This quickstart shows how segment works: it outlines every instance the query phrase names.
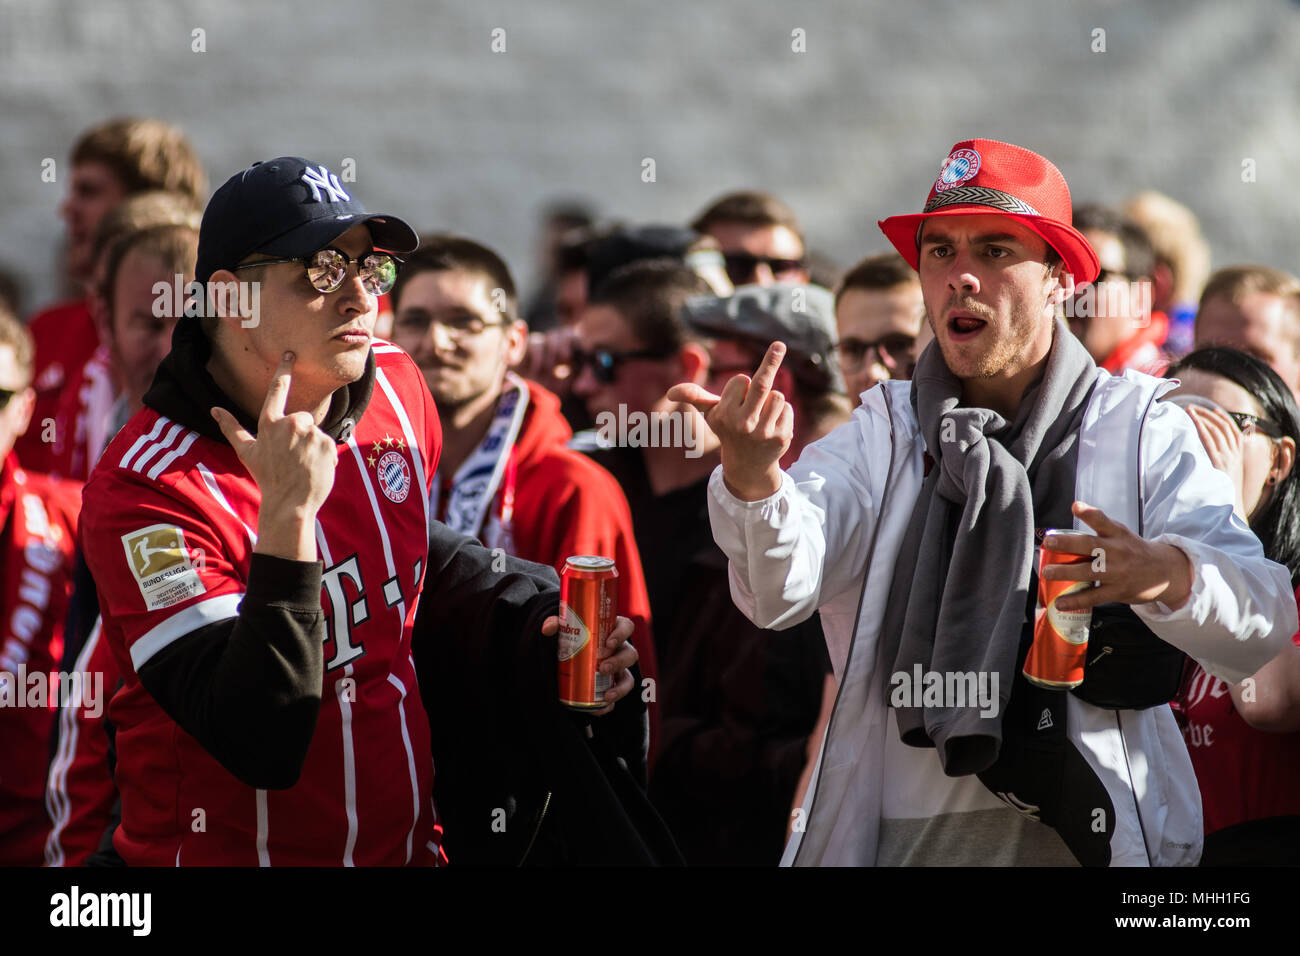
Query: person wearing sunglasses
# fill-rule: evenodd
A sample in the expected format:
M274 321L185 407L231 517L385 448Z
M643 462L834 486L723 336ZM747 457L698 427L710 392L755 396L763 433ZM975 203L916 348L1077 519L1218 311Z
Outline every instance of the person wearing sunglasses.
M1071 330L1081 341L1098 366L1114 374L1132 369L1159 376L1170 361L1163 347L1169 328L1168 315L1152 309L1153 279L1156 263L1153 246L1141 226L1111 208L1096 204L1084 204L1075 210L1073 223L1094 249L1100 263L1098 276L1091 284L1077 284L1074 297L1067 301L1066 314Z
M103 636L124 668L113 706L122 815L112 844L127 865L435 865L446 861L432 791L431 730L422 698L438 648L412 638L417 601L429 601L457 625L444 635L485 649L510 681L516 661L528 660L539 676L547 641L558 629L558 584L554 570L516 560L494 563L492 552L430 519L428 495L443 443L437 410L417 366L401 348L372 338L378 296L391 288L399 256L419 245L412 228L396 217L368 213L326 165L280 156L234 174L210 199L200 227L195 278L208 292L202 317L182 316L142 408L110 443L86 486L81 521L85 556L99 594ZM607 649L618 697L631 690L631 622L620 618ZM241 283L257 283L258 295L245 297ZM206 826L189 826L199 808Z
M516 288L508 266L493 250L464 236L425 236L419 249L407 257L391 296L395 311L393 342L408 351L421 369L443 426L443 449L432 489L431 514L454 530L474 537L488 547L562 570L569 556L589 554L613 557L618 571L616 595L620 613L633 621L639 668L636 679L658 683L647 593L627 502L612 475L567 444L572 435L555 394L509 370L525 350L529 327L518 317ZM534 736L550 725L547 710L530 711L527 701L515 699L495 707L468 731L435 736L434 765L451 771L435 780L435 799L446 825L448 855L471 866L515 862L526 851L533 831L527 823L554 795L555 767L547 767ZM637 694L589 726L599 741L589 744L577 723L562 721L557 730L576 756L602 752L607 745L623 759L629 774L644 788L647 707ZM579 826L563 825L552 815L546 839L528 854L531 863L575 861L588 846L592 817ZM434 725L456 723L461 703L454 690L465 667L439 668L439 678L451 686L433 688L426 700ZM442 627L441 608L423 603L415 623L416 635ZM637 861L610 842L589 861L616 864ZM479 825L498 807L510 808L504 834ZM588 807L626 820L626 810L592 795ZM658 744L657 708L650 710L650 749ZM470 764L474 773L456 772Z
M74 556L81 485L25 469L14 447L17 438L27 430L37 398L33 383L34 337L16 318L0 306L0 596L5 623L0 633L0 835L0 866L40 866L49 825L44 800L48 745L54 711L45 706L14 706L15 701L26 701L35 682L58 670L75 563Z
M861 403L863 393L883 381L910 379L922 347L933 337L926 321L920 285L915 272L896 251L869 256L859 262L845 275L836 292L835 314L839 337L837 356L849 395L855 407Z
M776 197L757 191L741 191L722 196L709 205L691 224L691 228L716 239L721 249L728 277L734 286L751 284L768 285L778 282L809 282L804 239L793 211Z
M1232 685L1189 660L1177 705L1201 792L1206 837L1202 865L1300 864L1300 647L1291 646L1246 681ZM1265 555L1290 570L1292 588L1300 584L1300 473L1295 466L1300 434L1300 411L1286 382L1261 360L1235 349L1215 347L1196 350L1173 365L1167 374L1181 383L1166 399L1181 405L1191 418L1213 465L1231 478L1236 492L1236 511L1263 542Z

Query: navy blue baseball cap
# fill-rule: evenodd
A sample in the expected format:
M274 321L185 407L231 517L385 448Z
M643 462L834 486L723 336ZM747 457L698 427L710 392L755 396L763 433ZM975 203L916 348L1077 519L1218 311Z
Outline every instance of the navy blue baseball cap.
M205 283L217 269L231 269L253 253L286 258L306 257L326 246L353 226L364 223L369 227L375 249L398 253L413 251L418 245L418 237L407 223L392 215L367 213L326 166L298 157L282 157L255 164L229 178L212 196L201 219L195 280Z

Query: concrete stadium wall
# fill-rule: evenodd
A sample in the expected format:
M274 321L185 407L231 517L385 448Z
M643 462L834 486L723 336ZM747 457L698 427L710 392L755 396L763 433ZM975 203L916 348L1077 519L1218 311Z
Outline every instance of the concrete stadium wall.
M1300 268L1296 183L1300 157L1300 6L1290 0L1095 2L818 0L799 4L659 0L655 3L495 0L478 2L258 3L235 0L0 0L0 267L20 272L30 308L54 295L66 152L80 129L114 114L152 114L183 125L208 163L214 186L251 161L292 152L337 165L345 156L356 160L356 193L369 208L397 212L420 228L462 230L500 249L526 281L532 274L537 211L552 197L588 197L606 215L641 221L683 221L721 191L746 185L776 191L800 213L813 244L846 265L885 244L874 223L887 214L918 209L951 142L974 135L1007 140L1044 152L1063 169L1076 200L1118 201L1141 188L1158 188L1191 205L1201 216L1218 265L1244 260ZM41 182L41 162L56 159L57 183ZM645 159L655 161L655 182L642 181ZM193 50L195 29L203 30L204 52Z

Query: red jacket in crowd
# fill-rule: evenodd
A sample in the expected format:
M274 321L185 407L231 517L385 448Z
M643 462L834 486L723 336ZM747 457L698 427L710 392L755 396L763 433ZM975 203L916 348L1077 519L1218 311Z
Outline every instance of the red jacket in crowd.
M0 866L40 865L48 826L44 802L49 739L62 681L57 678L63 647L63 634L71 588L81 488L77 483L58 481L24 470L11 452L0 471L0 604L4 614L0 629L0 834Z
M35 343L33 386L36 391L36 402L30 426L25 434L16 441L15 448L27 468L34 472L45 473L55 471L53 444L46 424L55 422L64 388L80 372L99 346L99 336L86 299L55 304L33 315L27 323Z

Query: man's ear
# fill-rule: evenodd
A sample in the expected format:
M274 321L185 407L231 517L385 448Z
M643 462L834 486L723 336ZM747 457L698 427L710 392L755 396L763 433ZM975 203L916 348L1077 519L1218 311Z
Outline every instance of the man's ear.
M1273 473L1277 476L1276 483L1280 484L1288 477L1294 468L1296 456L1296 443L1290 436L1285 436L1277 442L1278 450L1273 466Z
M700 344L693 342L688 342L677 352L677 357L682 369L682 381L695 383L704 386L708 377L710 365L710 358L706 349Z
M506 361L507 367L514 368L522 363L527 354L529 333L528 325L524 321L516 319L508 323L505 330L506 346Z
M1171 302L1174 292L1174 282L1172 269L1167 263L1157 262L1153 272L1152 281L1153 285L1152 294L1152 302Z
M1049 302L1054 306L1062 304L1075 293L1075 283L1073 275L1065 269L1063 264L1053 268L1051 275L1055 280L1055 284L1049 296Z
M17 410L16 435L24 435L31 423L36 401L36 393L34 388L29 386L10 400L21 404Z
M224 320L231 318L239 319L238 311L239 295L230 294L225 290L236 290L238 280L232 271L221 269L212 273L205 286L206 304L206 314Z

